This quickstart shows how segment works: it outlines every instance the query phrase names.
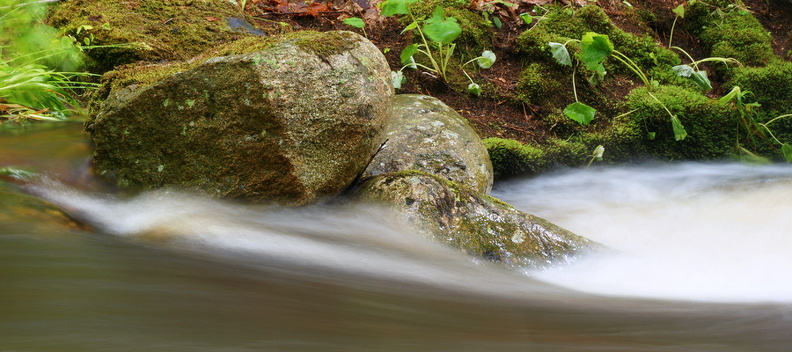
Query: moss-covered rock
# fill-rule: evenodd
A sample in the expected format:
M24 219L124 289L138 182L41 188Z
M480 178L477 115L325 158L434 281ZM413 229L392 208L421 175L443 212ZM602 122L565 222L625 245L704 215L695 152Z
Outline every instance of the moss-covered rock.
M432 97L414 94L402 94L396 96L393 103L393 119L386 135L386 142L371 162L364 173L364 177L409 170L423 171L470 187L478 192L487 193L491 190L493 179L492 166L486 149L478 136L466 120L440 100Z
M749 97L751 101L755 101L761 104L760 114L763 122L780 115L792 113L792 62L784 61L777 59L772 61L769 65L762 67L739 67L734 69L734 74L726 85L730 89L738 85L744 91L749 91L752 93ZM788 131L792 132L792 128Z
M645 87L636 88L627 97L628 108L632 111L629 115L635 124L644 130L652 140L646 143L646 151L652 156L668 160L704 160L725 158L733 154L736 138L737 117L730 107L696 92L692 92L676 86L660 86L650 91ZM680 119L687 132L687 137L679 142L675 140L670 117L665 108Z
M257 201L274 200L284 204L300 205L325 199L343 190L360 174L383 141L385 126L389 118L393 92L388 65L382 53L365 38L350 32L325 32L293 37L248 54L213 58L194 68L171 75L150 85L135 85L114 89L98 111L87 122L87 130L95 144L94 163L97 172L123 187L148 188L171 186L192 188L211 196L249 199Z
M710 56L735 58L745 65L758 66L764 65L774 58L772 46L772 38L757 19L750 13L742 2L738 0L717 0L715 1L698 1L688 7L686 18L684 22L689 30L700 38L705 47L709 49ZM725 69L729 66L718 66Z
M80 41L86 41L92 45L111 45L122 44L126 46L106 47L88 50L87 54L91 60L91 69L95 72L104 72L116 66L142 60L152 62L185 60L217 45L248 35L257 34L237 25L244 22L245 15L239 7L226 0L151 0L133 1L111 0L73 0L59 2L52 8L48 21L54 26L60 28Z
M546 168L547 162L544 157L545 153L542 149L527 145L515 140L492 137L483 141L489 153L493 168L496 177L501 178L505 178L518 175L526 175L538 173Z
M420 233L457 248L472 256L517 267L541 267L556 263L570 261L582 253L600 247L596 243L589 241L545 220L522 212L494 198L480 194L466 187L423 172L412 171L381 175L366 180L357 191L357 195L364 200L389 205Z

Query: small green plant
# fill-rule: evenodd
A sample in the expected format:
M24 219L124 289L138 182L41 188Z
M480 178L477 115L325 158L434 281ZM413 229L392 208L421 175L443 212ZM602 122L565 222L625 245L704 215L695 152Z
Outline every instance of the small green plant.
M540 21L544 20L550 11L540 5L535 5L531 11L531 13L526 13L522 13L518 15L523 21L525 24L529 25L534 24L528 30L533 29ZM530 14L535 13L537 8L545 12L541 16ZM533 23L535 19L536 23Z
M365 29L365 23L363 19L356 17L350 17L343 20L343 23L362 30L365 37L368 38L368 36Z
M705 62L713 62L728 63L740 65L739 61L733 58L728 58L712 57L699 60L696 60L682 48L673 46L671 48L679 51L686 55L691 62L690 64L684 64L671 67L678 76L690 78L692 81L704 91L708 91L712 89L711 83L708 77L707 71L700 69L698 65Z
M676 23L679 18L684 18L685 16L685 4L683 3L672 10L675 14L676 15L672 24L671 30L669 35L668 46L670 49L672 46L673 36L675 28Z
M591 155L589 156L589 160L587 165L586 168L590 167L595 160L600 161L602 161L604 152L605 152L605 148L601 145L598 145L593 151Z
M593 74L589 78L589 82L595 85L603 80L606 74L604 62L607 58L612 57L624 65L631 71L637 75L647 88L649 96L661 105L670 117L675 139L679 141L685 138L687 134L680 120L666 107L664 103L650 92L659 84L649 79L640 67L632 59L615 49L607 35L588 32L579 40L572 39L563 44L552 42L548 43L554 59L561 65L573 66L571 56L566 46L571 42L580 43L580 52L577 57ZM573 83L573 91L576 102L569 105L564 109L564 114L579 123L585 125L589 124L594 118L596 113L595 109L579 101L575 84L575 75L577 66L574 66L572 79Z
M792 117L792 114L781 115L770 120L764 123L760 123L757 119L756 109L762 105L755 102L749 103L743 100L748 96L752 94L750 91L742 91L739 86L735 86L729 93L721 98L719 102L723 104L733 104L739 115L737 130L737 134L736 149L750 155L755 155L742 145L747 144L754 150L759 146L760 142L764 142L772 146L780 146L780 150L782 155L787 162L792 162L792 145L780 141L773 133L768 125L787 117Z
M436 75L444 81L448 81L449 68L456 46L453 42L463 31L453 16L446 16L445 12L442 7L438 6L429 18L416 17L410 6L419 0L385 0L378 5L382 10L382 16L406 15L411 22L405 27L402 33L412 30L416 30L421 42L411 44L404 48L400 54L401 61L404 66L392 75L394 82L403 82L403 69L408 68L416 69L420 68L431 74ZM472 94L476 95L480 94L480 86L476 84L464 69L464 66L475 61L482 68L490 68L497 58L491 51L484 51L481 56L468 61L460 67L465 75L470 81L468 91ZM418 54L429 62L425 64L415 59ZM393 86L400 88L400 83Z

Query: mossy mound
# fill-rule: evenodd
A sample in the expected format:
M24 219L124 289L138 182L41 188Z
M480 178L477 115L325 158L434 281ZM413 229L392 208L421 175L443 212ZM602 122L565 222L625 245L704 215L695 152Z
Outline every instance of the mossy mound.
M749 97L751 101L755 101L761 104L761 108L759 111L762 121L766 121L780 115L788 114L792 114L792 62L784 61L776 59L766 66L762 67L741 67L735 68L733 75L726 85L730 89L738 85L744 91L746 90L752 93ZM787 132L792 132L792 129L786 128Z
M642 129L650 140L645 144L648 155L667 160L701 160L720 159L733 155L736 139L737 117L732 108L698 93L674 86L660 86L650 91L645 87L636 88L628 95L626 105L633 112L629 115L635 126ZM676 141L668 111L678 117L687 132L687 137L680 141Z
M534 268L572 261L578 256L588 251L600 248L599 245L540 218L519 211L495 198L483 195L468 188L433 175L416 171L408 171L377 176L367 179L356 191L357 196L366 201L389 205L420 233L479 258L521 268Z
M714 1L698 1L688 7L686 19L682 22L686 28L697 36L709 51L710 56L715 57L734 58L746 65L753 66L761 66L767 64L775 57L772 46L772 38L762 25L750 12L740 0L716 0ZM728 71L728 66L718 66Z
M231 19L244 20L245 16L239 7L226 0L151 0L133 1L111 0L74 0L58 2L52 9L48 20L50 24L63 30L76 38L81 42L86 41L92 45L106 45L131 44L123 46L92 49L87 51L89 57L91 70L95 72L105 72L116 66L138 61L158 62L188 59L208 49L229 41L251 34L248 30L233 29L227 21Z

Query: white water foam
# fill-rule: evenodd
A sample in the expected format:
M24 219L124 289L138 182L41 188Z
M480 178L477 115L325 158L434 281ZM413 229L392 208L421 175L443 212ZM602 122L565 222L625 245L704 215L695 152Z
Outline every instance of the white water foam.
M347 280L364 277L376 280L387 280L471 293L519 298L557 290L498 266L474 262L465 254L408 231L406 227L389 217L384 210L364 205L286 209L261 208L212 200L183 193L166 191L151 192L129 199L121 199L111 196L84 193L50 180L28 187L31 192L60 206L104 233L130 238L152 244L160 243L172 249L207 254L249 265L277 268L304 275L321 276L323 280Z
M614 250L584 259L570 266L555 268L529 274L547 282L590 293L613 296L721 302L792 302L792 168L786 165L762 166L687 163L683 164L577 170L548 175L533 179L511 181L497 186L493 195L527 212L544 217L580 235L601 243Z

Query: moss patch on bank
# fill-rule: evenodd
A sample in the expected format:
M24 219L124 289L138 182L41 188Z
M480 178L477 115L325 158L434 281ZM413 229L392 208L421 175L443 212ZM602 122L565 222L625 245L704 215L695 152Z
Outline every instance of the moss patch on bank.
M87 54L91 60L89 67L93 72L105 72L119 65L140 61L156 62L186 60L208 49L239 38L253 34L243 30L236 30L230 27L226 21L230 19L244 19L245 15L240 8L225 0L148 0L134 1L112 0L73 0L59 2L52 7L48 22L83 42L87 40L92 45L112 45L125 44L125 46L99 48L88 50Z

